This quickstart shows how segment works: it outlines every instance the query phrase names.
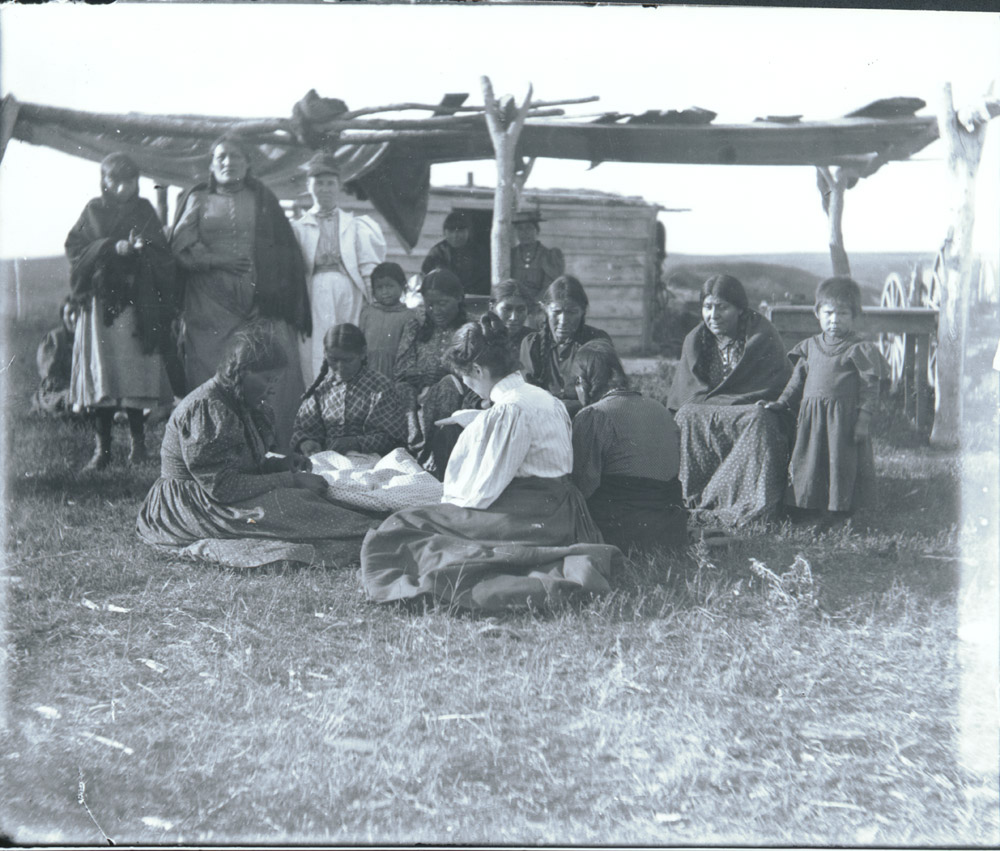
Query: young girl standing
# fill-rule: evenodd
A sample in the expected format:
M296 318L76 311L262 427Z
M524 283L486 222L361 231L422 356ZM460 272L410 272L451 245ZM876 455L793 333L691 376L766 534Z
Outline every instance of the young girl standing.
M294 422L291 444L293 450L307 456L329 449L340 453L356 452L383 455L405 444L406 422L394 385L387 377L367 367L366 338L355 325L344 323L330 328L323 339L325 358L317 378L305 394Z
M372 270L371 279L373 302L362 307L359 326L368 344L368 361L369 367L391 379L395 377L395 363L404 329L409 329L409 336L415 336L419 325L418 312L402 303L402 297L406 287L406 277L401 267L393 262L382 262Z
M791 378L776 402L757 402L770 410L798 410L796 438L789 469L790 484L785 501L794 507L826 511L826 526L875 498L874 460L870 431L881 378L886 373L885 361L874 343L861 339L854 331L861 314L861 291L857 283L848 277L833 277L822 282L816 291L815 312L823 332L797 344L789 354L794 366Z

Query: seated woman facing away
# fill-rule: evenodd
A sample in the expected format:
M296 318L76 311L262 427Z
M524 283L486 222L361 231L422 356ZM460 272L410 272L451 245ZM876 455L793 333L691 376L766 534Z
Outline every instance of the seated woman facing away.
M521 343L520 356L528 382L544 388L563 401L572 417L580 408L571 374L575 357L580 347L591 340L602 339L611 342L606 332L586 324L585 319L589 301L582 285L578 279L568 274L555 279L541 299L547 320L542 330L528 334Z
M294 422L291 444L293 451L306 455L331 450L344 454L351 452L383 455L397 447L405 445L406 422L394 385L388 378L368 367L365 337L357 326L346 323L330 327L324 338L325 358L317 378L305 394Z
M574 481L587 500L588 507L606 542L627 552L630 548L646 549L657 546L669 549L687 546L686 518L679 479L679 433L673 418L663 405L630 389L621 362L611 346L601 340L581 346L575 360L576 391L583 408L573 420Z
M613 563L621 556L617 549L604 544L580 493L571 480L572 446L570 421L563 405L546 391L527 384L517 370L518 364L501 321L487 312L480 321L463 326L446 356L451 366L480 397L492 400L492 406L476 415L459 438L445 473L442 503L399 511L366 537L361 552L361 577L367 596L378 603L427 596L440 603L474 610L494 610L541 603L565 590L607 591Z
M707 512L724 522L740 524L769 516L779 508L785 487L791 429L788 415L777 416L754 404L759 400L776 401L792 371L780 335L767 319L749 308L746 293L739 280L724 274L707 279L702 288L702 322L686 336L667 404L680 430L680 478L687 507Z
M196 389L177 406L167 424L161 449L161 474L145 498L138 517L137 533L149 544L239 567L249 567L280 560L311 561L315 554L312 545L331 539L361 538L371 523L366 517L328 502L324 497L327 486L324 478L305 471L310 463L301 457L269 458L266 451L273 440L273 420L266 402L297 350L285 351L270 322L256 321L233 333L216 375Z

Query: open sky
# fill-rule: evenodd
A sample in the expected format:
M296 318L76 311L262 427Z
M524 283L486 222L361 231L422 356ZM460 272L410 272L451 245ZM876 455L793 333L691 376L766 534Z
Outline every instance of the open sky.
M435 102L445 92L470 91L470 103L481 103L480 75L490 75L497 91L523 95L530 80L538 100L600 95L598 104L569 108L579 112L705 107L718 113L717 122L739 123L767 114L801 114L807 119L836 118L879 97L920 96L934 111L944 81L951 81L959 104L979 98L1000 75L1000 16L986 13L808 9L358 5L191 5L146 3L91 7L79 5L7 6L0 10L0 85L23 101L95 111L286 117L307 89L343 99L353 108L404 101ZM689 213L664 214L670 252L707 254L827 251L826 227L812 167L786 168L604 164L591 171L584 162L539 160L528 186L592 188L640 196L664 206L691 208ZM85 201L97 193L98 166L54 151L12 141L0 168L0 257L56 255ZM847 194L844 228L846 247L850 251L936 251L946 232L949 219L946 172L938 143L918 154L916 162L890 164ZM996 254L1000 229L1000 128L989 129L977 193L977 247ZM431 179L437 185L464 184L469 170L481 186L496 182L492 162L436 166Z

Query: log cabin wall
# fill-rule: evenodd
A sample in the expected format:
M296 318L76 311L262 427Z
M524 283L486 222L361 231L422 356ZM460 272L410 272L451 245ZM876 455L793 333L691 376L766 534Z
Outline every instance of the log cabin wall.
M586 322L610 334L620 355L638 354L649 350L651 334L651 309L655 285L655 224L659 207L640 198L591 191L557 190L524 191L521 207L540 210L543 220L539 237L546 246L559 248L564 252L567 273L578 277L586 289L590 303ZM443 238L443 222L448 213L456 209L493 213L493 190L485 187L432 187L426 219L418 243L410 253L371 205L344 194L341 207L356 214L369 215L379 223L387 237L387 260L398 263L409 276L417 273L430 248Z

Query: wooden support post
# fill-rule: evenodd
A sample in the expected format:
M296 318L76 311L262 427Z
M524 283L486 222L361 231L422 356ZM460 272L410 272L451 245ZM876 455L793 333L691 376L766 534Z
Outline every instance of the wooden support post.
M953 103L951 85L944 84L938 113L939 133L945 147L945 159L951 179L951 198L952 222L942 250L944 267L940 282L942 286L937 348L938 384L935 400L935 414L931 442L942 447L956 447L960 444L963 409L962 389L970 297L975 183L987 125L990 119L1000 114L1000 99L988 100L968 114L959 115Z
M915 379L914 383L916 396L915 403L915 425L918 433L923 434L928 425L928 372L929 350L929 336L921 334L913 336L915 343L915 360L914 365Z
M904 401L904 412L907 417L916 417L916 386L914 370L916 357L916 335L907 333L904 337L904 358L903 379Z
M522 105L518 107L512 96L506 95L498 101L494 95L492 84L488 77L482 76L481 81L484 98L486 121L495 152L497 179L494 201L494 213L491 237L491 285L510 277L511 245L511 221L517 194L515 179L515 153L516 145L530 105L532 90L531 84Z
M169 226L168 193L169 186L157 184L155 188L156 192L156 209L162 225L165 229Z
M820 189L824 211L828 219L828 240L833 274L837 276L850 276L849 260L844 245L842 229L842 222L847 181L843 179L843 170L838 168L836 176L828 166L817 166L817 184Z

